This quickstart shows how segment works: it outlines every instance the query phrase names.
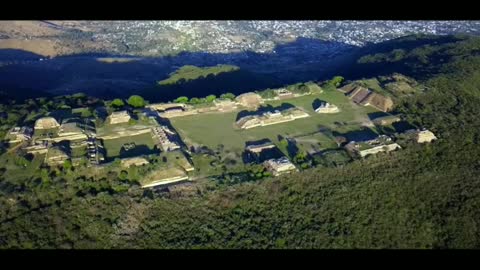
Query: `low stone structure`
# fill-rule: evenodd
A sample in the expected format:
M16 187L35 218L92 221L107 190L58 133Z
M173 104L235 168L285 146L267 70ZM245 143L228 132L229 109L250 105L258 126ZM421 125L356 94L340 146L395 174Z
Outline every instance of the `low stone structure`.
M371 106L376 108L380 110L380 111L387 112L391 110L392 110L394 104L391 98L386 96L381 95L377 93L372 92L364 103L364 106Z
M107 117L107 122L110 124L114 124L127 123L131 118L130 114L126 111L125 110L123 111L113 112L112 114Z
M295 97L295 95L290 91L284 88L280 88L282 89L278 89L274 90L275 94L277 95L278 99L287 99Z
M146 108L156 111L160 117L169 118L184 116L197 114L199 112L195 109L193 109L191 105L187 105L182 103L158 103L156 104L151 104L146 106Z
M366 105L362 102L366 101L371 92L370 90L366 88L361 86L356 86L358 87L352 88L354 89L347 93L347 95L350 99L356 103L362 105Z
M291 108L281 112L277 110L272 112L266 112L261 115L246 116L238 120L236 123L237 126L242 129L248 129L260 126L265 126L287 122L302 118L310 116L309 114L297 108Z
M235 98L236 102L241 105L248 108L258 108L261 104L265 103L264 102L261 96L257 94L252 92L248 92L240 95Z
M87 139L88 138L83 129L75 122L70 122L66 123L62 123L59 129L57 137L50 138L50 140L55 141L53 142L58 142L66 140L69 141L79 141L77 140L83 141Z
M59 128L60 126L60 125L55 118L51 117L44 117L37 120L36 120L34 128L36 130L50 129Z
M188 175L177 175L175 176L167 177L158 179L151 182L147 184L141 185L142 188L147 188L161 185L165 185L175 183L175 182L184 181L189 179Z
M49 148L47 154L45 158L45 162L49 165L51 166L63 164L69 157L59 146L56 146Z
M315 110L316 113L337 113L340 111L338 107L335 105L331 104L327 102L322 102Z
M9 130L9 131L5 137L5 139L9 144L16 143L26 141L31 139L33 134L33 129L29 127L15 127Z
M83 129L79 127L77 123L75 122L71 122L67 123L62 123L62 124L59 129L58 136L67 136L74 135L83 134Z
M437 139L433 132L430 131L425 129L426 130L417 131L416 134L416 139L417 143L429 143Z
M276 148L275 144L274 144L270 142L266 142L268 143L254 145L250 145L246 147L246 150L251 152L254 153L259 153L266 149Z
M163 111L159 112L159 116L166 118L170 118L184 116L198 114L198 111L193 109L189 109L185 107L171 107Z
M29 154L44 154L48 152L48 148L49 144L48 141L39 141L32 143L32 144L25 147L22 149L25 151Z
M298 170L290 161L287 157L280 157L282 158L275 159L271 159L264 162L264 165L267 171L271 172L274 176L276 176Z
M143 178L140 182L142 188L147 188L161 185L165 185L174 183L190 179L184 169L177 167L168 167L166 168L162 168L152 172Z
M376 108L384 112L390 111L393 107L394 104L391 98L372 91L364 87L360 86L356 86L350 91L346 94L351 100L360 105L365 106L371 106Z
M187 105L183 103L154 103L156 104L151 104L146 106L146 108L149 108L158 111L164 111L173 108L181 108L186 109L187 107Z
M259 116L247 116L238 120L236 123L237 126L242 129L248 129L260 126L262 126L262 121L257 117Z
M400 145L396 144L398 143L392 143L394 144L382 145L376 146L369 149L362 150L358 152L361 157L364 157L371 154L376 154L380 152L389 152L397 149L401 149Z
M229 99L217 99L213 102L218 111L225 112L232 111L238 108L236 103Z
M127 158L121 159L121 166L128 168L132 166L141 166L147 164L149 164L149 161L142 157L134 157L132 158Z
M400 145L393 143L391 138L385 135L381 135L376 138L372 140L370 140L359 142L352 141L345 145L345 149L351 153L355 153L363 157L371 154L375 154L381 152L389 152L397 149L401 149Z
M389 125L394 123L397 122L401 121L401 119L399 116L389 115L390 116L386 116L375 118L373 121L373 122L375 125L379 125L383 126L384 125Z
M169 136L174 136L175 134L174 132L169 129L165 126L160 126L158 127L153 127L151 130L152 134L152 138L159 144L163 151L172 151L180 148L180 145L169 138Z

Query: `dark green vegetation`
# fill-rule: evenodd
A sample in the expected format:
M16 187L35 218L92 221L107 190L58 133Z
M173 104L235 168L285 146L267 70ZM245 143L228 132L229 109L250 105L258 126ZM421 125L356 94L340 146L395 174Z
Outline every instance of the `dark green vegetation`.
M140 96L136 95L132 95L128 100L127 103L131 106L135 108L141 108L145 106L145 100Z
M187 65L180 68L171 74L169 78L158 82L160 85L177 84L182 83L200 78L205 78L208 76L215 76L221 73L234 71L239 70L239 67L231 65L219 65L211 67L200 67Z
M241 184L215 186L216 182L199 182L190 193L173 192L168 194L160 194L151 190L140 190L135 182L138 172L120 172L116 169L85 173L67 168L50 170L37 168L38 161L16 161L10 156L3 154L0 173L0 246L4 248L120 248L182 248L209 247L244 248L480 248L480 180L480 114L478 109L480 105L480 38L444 38L416 37L406 41L391 41L392 48L381 52L386 55L395 54L394 49L403 48L405 56L394 57L394 62L381 57L369 64L358 64L350 68L359 74L364 70L368 74L386 71L402 71L427 85L425 93L402 97L396 110L405 115L412 123L430 128L440 139L429 145L409 144L401 151L373 156L344 165L341 153L334 154L324 166L285 177L269 178ZM413 57L407 55L425 55L428 65Z

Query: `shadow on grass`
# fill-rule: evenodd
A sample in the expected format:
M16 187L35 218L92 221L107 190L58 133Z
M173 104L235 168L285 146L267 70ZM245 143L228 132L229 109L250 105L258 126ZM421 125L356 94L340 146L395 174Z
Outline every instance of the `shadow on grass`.
M389 116L390 114L383 112L374 112L372 113L368 113L367 115L371 121L372 120L373 120L380 117Z
M135 145L133 148L128 150L123 145L118 156L113 157L109 157L109 159L122 158L127 158L139 156L152 154L161 152L155 146L152 150L146 145Z
M363 129L348 132L346 133L341 133L334 131L332 133L333 136L338 137L336 136L341 136L345 137L348 141L363 141L375 139L379 135L372 130L372 129L365 127L361 128Z
M416 129L417 127L406 121L400 121L392 124L393 128L394 128L395 132L402 133L406 131L407 130L412 129Z

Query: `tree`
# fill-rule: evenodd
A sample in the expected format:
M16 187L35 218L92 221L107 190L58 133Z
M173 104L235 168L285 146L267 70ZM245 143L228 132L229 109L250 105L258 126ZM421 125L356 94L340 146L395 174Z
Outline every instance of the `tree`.
M200 99L195 97L191 98L189 103L194 104L198 104L200 101Z
M184 96L181 96L174 100L175 103L187 103L189 101L188 97Z
M84 93L83 93L79 92L81 93L76 93L72 95L72 98L77 99L83 99L87 97L88 96Z
M123 107L125 105L123 101L123 100L116 98L118 99L114 99L111 104L113 107L118 108Z
M334 76L330 82L333 86L337 87L341 85L340 84L344 81L344 77L340 76L335 76L335 78Z
M289 144L287 140L284 138L281 140L280 141L280 145L285 148L287 148Z
M216 96L214 95L209 95L206 97L206 101L210 103L211 102L213 102L216 98Z
M15 156L14 159L14 164L21 167L25 167L31 163L24 157L22 156Z
M91 109L87 109L81 112L81 117L85 118L90 117L92 116L92 112Z
M277 96L277 95L273 89L266 89L266 90L259 92L260 96L263 98L267 99L271 99Z
M141 108L145 106L145 101L141 96L137 95L134 95L130 96L127 102L130 105L135 108Z
M123 170L122 170L119 176L119 179L123 181L126 180L127 180L128 176L128 172Z
M71 170L72 166L72 164L70 160L65 160L63 164L63 167L65 171L67 171Z
M306 152L302 151L300 151L293 159L295 163L299 164L304 162L307 156Z
M310 92L310 89L306 84L302 83L298 85L297 84L296 91L297 92L302 94Z
M236 96L232 93L227 93L223 94L219 97L223 99L228 99L233 100L235 97Z

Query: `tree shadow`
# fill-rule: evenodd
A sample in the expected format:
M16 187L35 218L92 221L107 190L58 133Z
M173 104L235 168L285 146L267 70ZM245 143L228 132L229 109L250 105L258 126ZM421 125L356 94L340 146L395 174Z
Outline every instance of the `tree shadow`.
M378 111L379 112L368 113L367 116L368 116L370 120L374 120L374 119L382 117L389 116L390 114L384 112Z
M48 116L51 117L55 118L58 122L60 124L61 124L63 120L72 118L76 118L75 117L71 112L71 110L56 110L49 113Z
M66 153L70 156L71 156L71 151L70 142L66 140L58 142L57 142L52 146L55 146L59 148L61 150Z
M299 153L299 149L294 140L287 140L288 143L287 148L288 155L293 158L294 157Z
M387 126L375 126L375 128L378 134L394 134L396 132L395 129Z
M392 124L393 127L395 132L400 133L402 133L408 130L413 129L417 129L417 127L406 121L400 121Z
M99 118L103 121L105 121L108 116L108 112L106 107L104 106L99 106L94 109L94 114L96 114L98 118Z

